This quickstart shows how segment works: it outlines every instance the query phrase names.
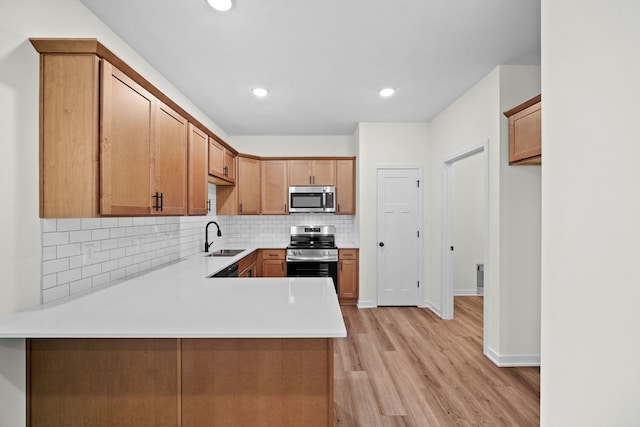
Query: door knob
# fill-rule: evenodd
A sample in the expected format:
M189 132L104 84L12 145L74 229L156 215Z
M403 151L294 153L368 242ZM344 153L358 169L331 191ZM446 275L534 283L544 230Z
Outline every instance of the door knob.
M383 241L382 243L381 241L379 244L380 247L383 247L384 245Z

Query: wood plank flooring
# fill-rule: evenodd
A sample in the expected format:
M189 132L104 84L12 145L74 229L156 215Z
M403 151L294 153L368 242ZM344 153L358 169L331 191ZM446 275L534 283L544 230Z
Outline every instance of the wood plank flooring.
M384 307L360 310L353 306L342 306L348 337L334 340L334 413L336 426L539 426L540 368L498 368L482 354L482 336L483 298L473 297L455 297L454 320L443 321L427 309L411 307Z

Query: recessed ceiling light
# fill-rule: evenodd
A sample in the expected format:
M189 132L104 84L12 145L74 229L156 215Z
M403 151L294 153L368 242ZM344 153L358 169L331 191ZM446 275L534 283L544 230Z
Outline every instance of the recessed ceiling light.
M214 9L220 11L227 11L231 9L233 5L232 0L207 0L208 4Z
M395 89L391 88L384 88L379 90L379 95L383 97L388 97L392 96L395 92Z
M265 88L257 87L253 89L252 88L252 92L255 96L259 97L263 97L267 96L268 92Z

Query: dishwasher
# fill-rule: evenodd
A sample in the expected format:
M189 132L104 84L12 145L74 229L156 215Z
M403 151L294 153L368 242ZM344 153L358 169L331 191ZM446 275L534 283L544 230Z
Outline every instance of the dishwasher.
M209 277L211 278L226 277L238 277L238 262L234 262L234 263L220 271L211 276Z

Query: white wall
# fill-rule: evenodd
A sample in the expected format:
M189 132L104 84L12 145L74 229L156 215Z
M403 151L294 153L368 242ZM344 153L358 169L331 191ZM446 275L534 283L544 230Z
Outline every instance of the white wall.
M450 244L455 247L452 253L452 279L454 295L475 295L477 291L477 275L476 264L484 264L484 223L485 219L484 208L484 165L484 153L478 153L457 161L452 166L452 197L451 201L452 209L451 214L452 218L451 225L452 240Z
M355 156L355 145L354 136L329 135L327 136L230 136L229 141L234 148L242 153L251 154L259 156L283 156L287 157L298 156Z
M540 92L540 66L499 66L434 119L429 125L429 144L426 171L427 184L425 207L429 228L425 251L427 256L425 304L441 310L443 199L443 161L455 154L488 140L489 172L489 216L488 261L485 267L485 352L498 364L537 363L539 353L540 231L540 167L510 167L507 163L508 121L501 113Z
M423 168L426 156L427 135L428 123L360 123L357 133L358 170L357 171L359 186L357 197L357 212L355 221L358 231L360 247L359 292L359 305L364 306L375 306L377 302L376 275L377 256L376 197L376 168L380 166L407 166Z
M640 56L638 48L640 37L640 3L635 0L592 1L570 0L542 0L543 167L542 172L542 336L541 426L640 426L640 350L638 304L640 300L640 271L638 264L640 233L640 197L638 187L640 181L638 124L640 116Z

